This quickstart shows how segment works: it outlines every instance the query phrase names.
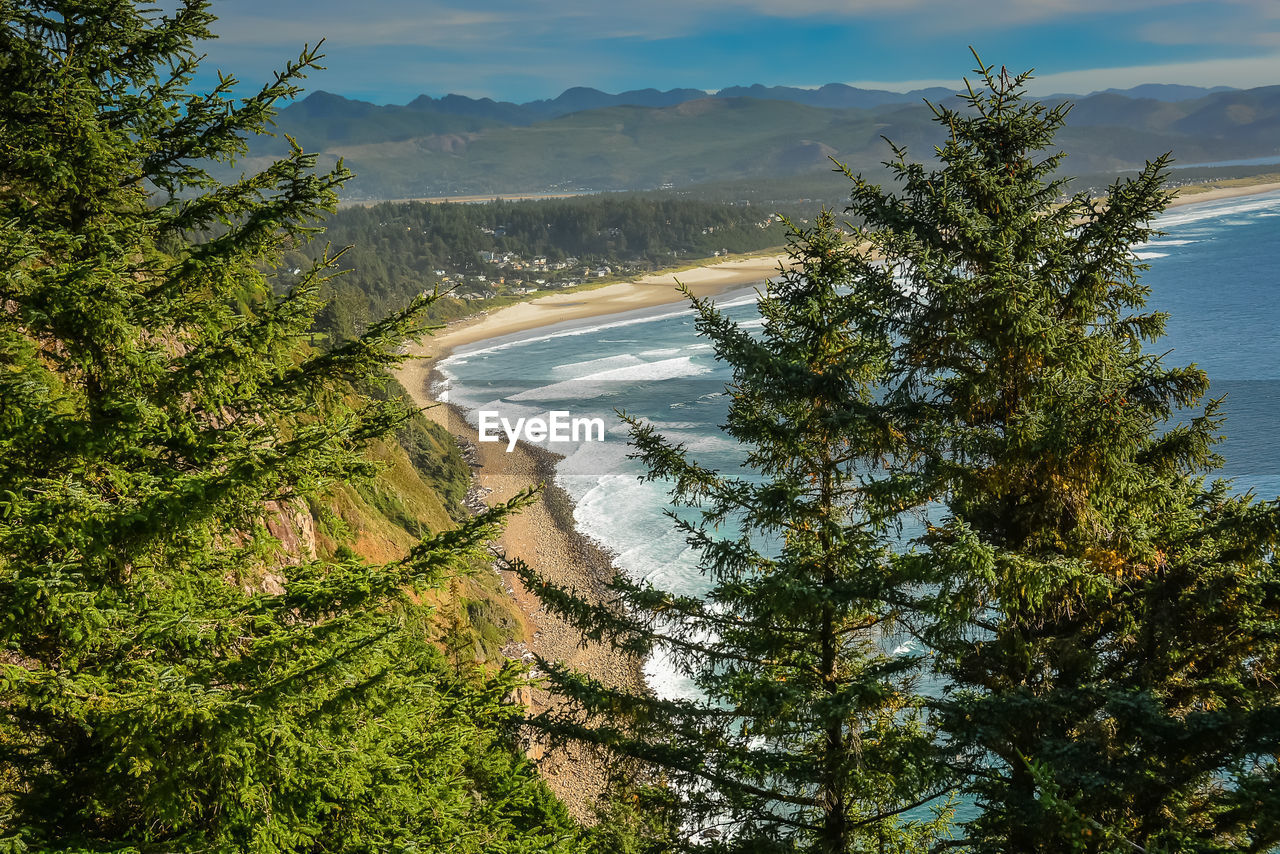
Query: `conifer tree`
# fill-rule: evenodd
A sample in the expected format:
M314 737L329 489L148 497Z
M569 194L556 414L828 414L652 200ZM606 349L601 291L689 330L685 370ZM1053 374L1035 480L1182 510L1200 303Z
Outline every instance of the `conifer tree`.
M934 167L908 161L906 151L893 147L894 193L856 177L849 210L863 220L861 233L896 279L864 277L854 283L868 304L883 306L895 350L886 360L884 407L907 437L902 472L915 480L915 505L936 498L945 508L903 563L928 585L911 622L931 650L946 691L931 706L950 764L979 810L955 845L989 852L1268 851L1280 842L1279 693L1280 582L1274 560L1277 506L1231 495L1225 485L1204 480L1216 462L1217 401L1188 416L1209 387L1199 368L1170 366L1154 354L1165 317L1142 310L1148 293L1132 249L1156 233L1151 220L1168 204L1162 180L1168 157L1152 160L1137 177L1112 184L1105 200L1067 191L1053 139L1069 109L1027 101L1021 77L979 66L984 88L969 91L961 106L933 108L947 135Z
M569 712L546 715L534 723L555 733L600 744L653 770L674 798L674 820L690 850L781 852L925 851L943 821L946 804L930 767L931 742L918 717L914 690L919 658L894 653L897 612L893 604L911 580L894 574L889 547L898 520L897 496L880 463L896 449L896 432L874 403L872 386L890 349L883 331L867 324L874 308L846 295L851 278L882 275L866 255L848 246L832 215L825 212L813 227L792 232L789 250L795 265L770 282L757 303L765 323L759 339L729 320L707 301L692 298L698 330L733 371L725 431L745 447L747 471L735 476L703 467L646 422L630 418L634 444L650 478L670 484L677 503L695 509L694 522L681 522L711 588L705 597L681 596L620 577L613 584L616 600L596 609L514 561L527 584L554 610L571 618L592 640L608 640L637 655L662 654L702 691L702 700L663 699L619 693L547 662L557 688L574 702ZM942 803L937 816L923 805Z
M453 674L429 639L431 612L422 599L480 550L509 506L423 541L403 559L384 566L286 552L270 530L324 486L373 472L360 448L404 422L411 411L395 399L362 401L348 394L354 383L378 383L423 305L419 304L372 326L364 337L316 354L305 346L328 259L316 264L288 293L276 294L266 273L282 249L307 238L318 215L333 209L345 169L316 174L314 158L298 149L260 173L223 185L207 169L240 153L319 56L309 49L260 91L238 100L228 77L206 95L187 92L211 19L206 1L188 0L167 16L124 2L1 2L0 43L0 846L7 850L144 851L548 851L575 845L571 822L503 739L511 671L491 679Z

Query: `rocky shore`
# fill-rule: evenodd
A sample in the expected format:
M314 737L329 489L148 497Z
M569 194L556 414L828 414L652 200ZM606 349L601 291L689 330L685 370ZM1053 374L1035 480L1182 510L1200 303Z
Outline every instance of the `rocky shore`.
M616 570L609 554L574 528L572 498L553 482L558 455L521 442L508 454L505 443L477 443L475 431L457 406L432 401L433 372L417 370L400 379L415 400L429 408L425 413L455 436L472 466L474 483L466 502L473 512L509 499L530 486L542 486L536 502L510 518L496 547L510 557L518 557L545 577L600 601ZM524 616L524 641L510 644L504 651L508 658L532 664L537 657L561 662L614 687L645 690L642 663L600 644L584 644L576 629L544 610L541 603L512 572L499 568L503 583ZM592 820L595 801L605 787L607 770L602 759L585 747L569 745L551 748L530 732L526 748L552 789L580 819ZM529 688L521 691L521 699L533 714L548 709L556 700L536 683L537 671Z

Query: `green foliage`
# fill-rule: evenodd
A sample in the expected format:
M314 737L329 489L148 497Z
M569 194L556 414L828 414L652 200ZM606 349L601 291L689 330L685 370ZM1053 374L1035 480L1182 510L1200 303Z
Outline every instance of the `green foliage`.
M500 660L500 649L518 636L518 629L514 615L508 610L498 606L493 599L481 598L465 601L465 607L468 623L474 630L481 660Z
M386 144L393 137L401 137L405 124L388 115L371 115L368 122L385 127L385 132L369 140L335 139L324 125L305 119L294 125L286 114L284 128L296 127L299 141L329 156L348 158L361 177L352 185L361 198L390 199L410 197L588 190L605 191L654 188L671 183L683 186L704 181L751 176L769 177L821 168L830 144L866 143L876 139L877 116L862 110L827 110L778 101L727 99L657 109L623 106L584 111L523 127L489 125L468 133L417 134L408 143Z
M947 690L930 704L948 762L980 811L965 827L964 846L972 851L1268 851L1280 842L1280 771L1277 740L1280 588L1274 557L1278 509L1203 480L1215 463L1216 401L1187 419L1209 385L1199 368L1168 366L1150 350L1163 332L1164 316L1141 312L1147 295L1132 248L1155 234L1150 222L1168 203L1162 181L1168 157L1152 160L1138 176L1115 183L1104 201L1082 193L1066 198L1053 143L1068 110L1023 100L1024 79L981 67L985 88L970 93L961 109L934 110L948 137L933 168L909 161L898 146L891 167L900 189L891 194L856 177L850 210L866 223L860 233L898 280L864 276L854 284L859 299L884 307L881 317L895 344L884 375L884 411L907 436L901 467L918 504L941 502L915 552L898 559L903 571L926 580L913 621Z
M403 339L418 330L421 301L320 354L306 345L331 257L321 257L283 294L261 273L310 234L348 172L315 173L314 160L296 147L263 172L223 186L203 166L238 154L319 57L310 49L258 93L233 101L229 78L205 96L185 91L198 63L194 45L209 35L208 3L190 0L165 17L124 2L68 2L6 3L0 41L0 509L0 840L12 850L139 851L562 851L578 847L576 827L507 742L508 694L524 680L514 668L487 675L451 667L432 642L432 612L422 599L469 565L526 495L458 527L423 539L401 561L373 566L346 553L319 561L282 546L309 500L378 471L363 453L373 440L413 428L411 411L395 396L352 400L348 390L381 382Z
M359 494L386 519L416 537L422 537L427 531L425 527L414 514L409 511L400 495L394 490L377 481L362 481L358 487Z
M429 420L420 413L416 413L399 427L395 434L396 441L405 452L416 470L444 501L453 518L460 519L467 513L462 503L471 485L471 471L456 442L445 428ZM394 379L387 383L404 398L408 396Z
M769 284L758 301L764 332L758 339L720 314L709 302L693 299L698 328L733 371L726 431L745 446L750 475L731 476L700 466L651 426L631 419L634 443L652 478L670 484L677 503L693 509L693 520L678 523L698 552L710 589L705 598L680 596L621 578L612 583L616 600L595 609L516 562L524 581L553 609L574 620L590 639L607 639L636 655L663 654L706 695L703 700L670 700L621 695L552 664L553 683L601 724L585 728L574 714L545 716L537 723L553 732L595 741L656 768L678 798L673 808L688 838L685 847L721 851L923 851L945 820L921 809L924 818L905 819L903 812L937 802L940 791L916 686L919 658L893 654L901 601L914 580L894 572L890 548L898 514L895 484L882 465L898 446L898 433L876 413L872 382L881 374L890 343L869 320L875 307L847 295L848 280L861 276L884 278L869 256L848 247L831 214L823 214L812 229L793 231L789 253L798 265Z
M588 830L588 850L593 854L670 854L682 850L679 842L680 828L677 822L676 797L669 787L636 779L637 767L633 763L622 768L621 780L614 781L610 797L598 812L597 823Z

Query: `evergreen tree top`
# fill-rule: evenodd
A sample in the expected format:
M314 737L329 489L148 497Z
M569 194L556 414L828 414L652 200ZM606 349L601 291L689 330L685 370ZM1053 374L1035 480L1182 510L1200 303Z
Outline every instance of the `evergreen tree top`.
M5 3L0 50L0 648L0 847L47 851L310 850L562 851L581 847L578 831L508 742L509 692L523 681L514 667L491 676L455 672L436 647L428 592L475 565L503 517L528 496L423 541L400 560L383 565L283 549L280 533L305 522L326 488L376 473L364 449L405 422L414 410L391 395L363 398L351 390L382 383L404 339L420 331L421 300L372 326L364 336L319 353L308 344L332 256L326 252L293 288L277 292L270 271L281 250L309 237L349 173L340 165L325 173L298 147L263 171L223 185L209 175L208 162L235 158L321 57L310 48L261 90L240 100L227 76L208 94L190 92L200 40L210 37L210 3L187 0L167 15L126 1Z
M934 109L948 136L933 165L908 162L908 152L894 147L892 192L855 177L850 209L863 220L858 236L875 247L893 280L857 280L868 301L885 306L881 318L894 342L883 379L885 407L911 450L899 460L919 506L933 502L926 530L896 563L923 581L911 619L946 691L928 704L947 763L976 808L956 843L972 851L1268 850L1277 843L1277 803L1268 792L1278 778L1269 740L1255 728L1275 715L1277 694L1266 676L1280 603L1273 559L1278 507L1232 496L1224 483L1206 484L1221 421L1215 400L1196 412L1209 380L1197 366L1170 366L1154 351L1166 318L1144 310L1149 290L1132 249L1158 233L1154 219L1169 202L1162 184L1169 156L1156 157L1134 178L1115 182L1102 200L1068 190L1052 140L1069 113L1066 107L1046 108L1024 98L1026 77L978 63L982 88L971 88L962 108Z

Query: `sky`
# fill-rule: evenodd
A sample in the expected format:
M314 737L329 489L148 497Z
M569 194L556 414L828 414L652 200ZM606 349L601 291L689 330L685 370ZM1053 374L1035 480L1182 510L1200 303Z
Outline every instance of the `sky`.
M215 67L255 86L308 43L324 38L327 71L313 73L306 86L376 103L405 103L421 93L437 97L451 93L519 102L554 97L571 86L588 86L614 93L631 89L685 87L713 91L727 86L755 84L813 87L832 82L899 91L931 85L954 86L973 72L972 46L985 62L1017 71L1035 68L1032 94L1077 93L1156 82L1249 87L1280 84L1280 0L768 0L267 0L212 0L217 40L205 43L207 86Z

